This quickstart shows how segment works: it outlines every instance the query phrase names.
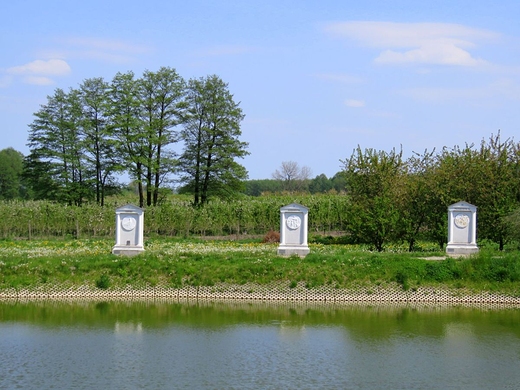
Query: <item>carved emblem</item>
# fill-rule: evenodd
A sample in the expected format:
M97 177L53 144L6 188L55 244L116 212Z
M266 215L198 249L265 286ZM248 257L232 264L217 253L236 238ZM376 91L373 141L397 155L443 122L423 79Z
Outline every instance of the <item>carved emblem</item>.
M462 229L462 228L466 228L468 226L470 219L467 215L463 214L457 214L454 219L454 222L456 226Z
M127 216L129 217L124 217L121 222L121 225L124 230L129 231L133 230L135 228L136 224L136 219L133 217Z
M291 230L295 230L299 228L301 225L301 218L298 216L294 215L287 217L286 223L287 227Z

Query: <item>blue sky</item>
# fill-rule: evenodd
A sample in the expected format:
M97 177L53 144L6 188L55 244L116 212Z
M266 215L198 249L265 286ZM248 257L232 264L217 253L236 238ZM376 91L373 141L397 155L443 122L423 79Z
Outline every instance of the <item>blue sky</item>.
M84 79L102 77L109 81L118 72L134 71L139 77L144 70L156 71L162 66L174 67L185 79L216 74L224 80L246 115L242 125L242 140L248 142L250 155L241 161L252 180L269 178L283 161L295 161L312 169L312 177L322 173L330 177L342 169L340 161L348 158L356 147L389 150L402 147L405 155L432 149L479 142L500 131L503 138L518 139L520 117L520 0L470 1L354 1L230 0L150 1L144 2L111 0L67 1L18 0L3 2L0 27L0 149L12 147L27 155L28 127L38 109L57 88L77 88Z

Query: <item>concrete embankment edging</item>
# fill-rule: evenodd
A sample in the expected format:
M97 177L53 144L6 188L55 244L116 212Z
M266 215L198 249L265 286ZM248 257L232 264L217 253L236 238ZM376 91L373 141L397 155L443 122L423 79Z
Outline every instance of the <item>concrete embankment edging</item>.
M450 289L442 287L422 287L405 291L397 284L366 286L355 286L348 288L336 288L327 286L314 288L308 288L302 283L295 285L290 285L288 281L266 285L252 284L235 285L223 284L212 286L185 286L181 288L162 286L132 287L100 289L90 286L43 286L32 289L12 289L0 290L0 300L23 299L48 300L71 299L92 300L129 299L162 299L239 300L278 301L351 302L413 302L459 304L495 304L520 305L520 297L488 292L473 292L463 289Z

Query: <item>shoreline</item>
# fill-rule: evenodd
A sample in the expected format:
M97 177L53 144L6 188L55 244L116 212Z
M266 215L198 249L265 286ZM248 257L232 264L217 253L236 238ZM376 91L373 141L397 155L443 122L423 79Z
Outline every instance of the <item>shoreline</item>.
M42 286L31 289L16 289L0 290L0 301L22 300L26 301L57 300L140 300L144 299L193 300L255 301L262 302L315 302L327 304L344 303L410 303L471 305L475 304L490 305L508 305L520 307L520 297L510 296L504 294L488 292L475 293L467 290L433 286L424 286L405 291L397 284L362 286L356 286L349 288L338 289L326 286L314 288L306 288L303 282L291 287L290 282L280 282L267 285L262 285L250 283L242 285L220 284L212 286L187 286L180 288L162 286L132 287L101 289L86 285L78 286Z

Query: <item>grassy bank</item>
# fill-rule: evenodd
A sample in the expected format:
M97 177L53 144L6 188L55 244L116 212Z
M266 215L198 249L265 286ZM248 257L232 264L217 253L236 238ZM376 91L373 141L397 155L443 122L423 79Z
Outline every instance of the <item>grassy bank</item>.
M288 281L295 286L302 283L309 288L326 285L341 288L362 284L375 285L396 282L405 290L415 289L421 286L444 286L452 288L464 288L475 292L490 291L520 297L520 257L517 252L502 253L484 249L476 256L464 259L427 260L442 257L444 253L435 251L433 245L424 244L422 252L407 253L405 247L393 247L382 253L373 252L361 246L310 244L311 253L304 259L295 257L283 258L276 256L277 244L264 244L254 241L219 241L158 239L146 241L146 251L137 257L119 257L111 254L112 240L0 241L0 290L36 288L47 285L87 285L102 289L115 289L126 286L138 288L157 285L174 287L189 286L211 286L217 283L244 284L248 283L267 284L279 281Z

